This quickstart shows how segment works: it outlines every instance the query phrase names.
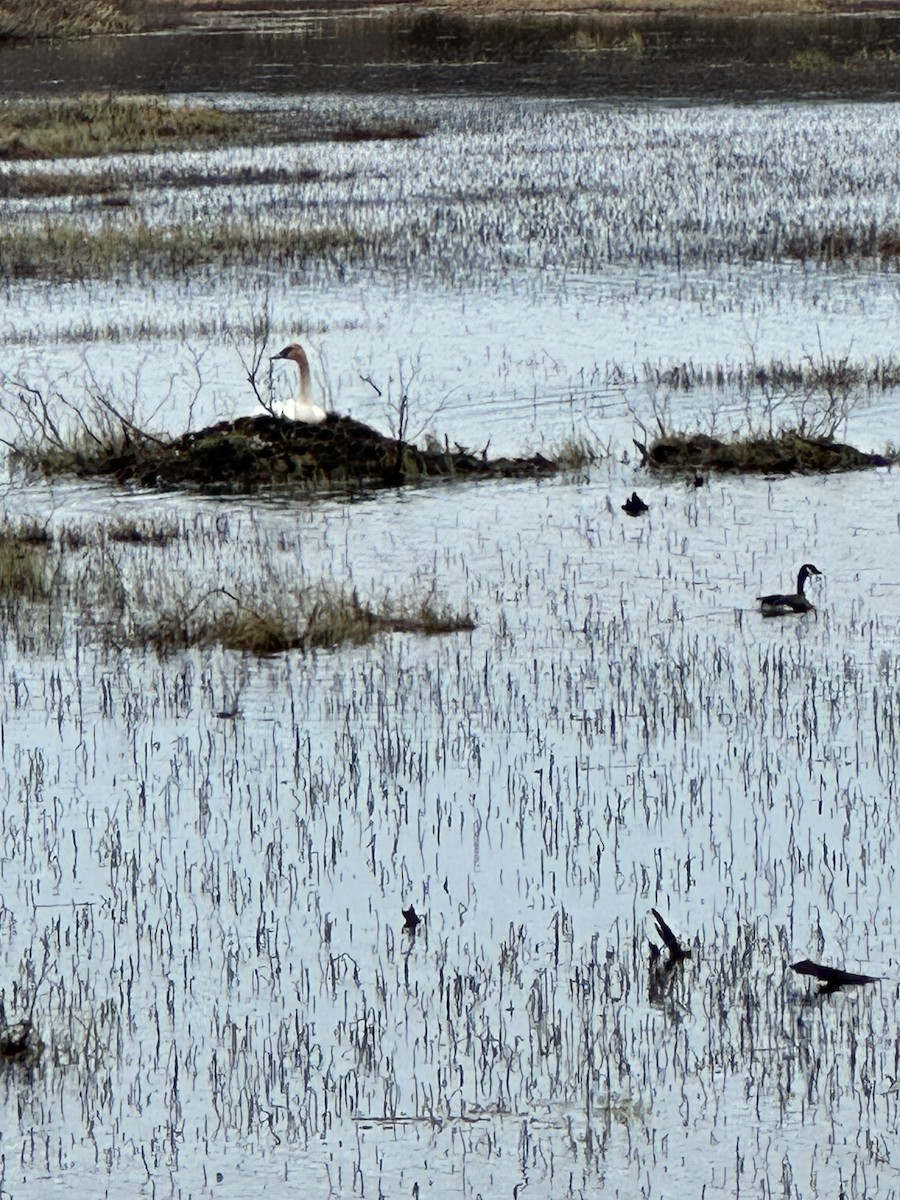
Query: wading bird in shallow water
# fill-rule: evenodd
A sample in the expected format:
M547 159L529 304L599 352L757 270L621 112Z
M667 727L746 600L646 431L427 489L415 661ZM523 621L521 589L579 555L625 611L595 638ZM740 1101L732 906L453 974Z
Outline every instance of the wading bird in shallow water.
M817 994L830 994L845 986L866 984L880 981L878 977L874 977L816 963L809 959L805 959L791 965L791 969L799 974L812 976L820 981L821 985Z
M762 615L767 616L778 616L798 614L814 611L814 606L805 595L805 585L808 578L813 575L822 575L821 571L811 563L806 563L801 566L798 574L796 594L772 594L757 597Z
M640 498L635 491L632 494L621 507L630 516L637 516L649 510L649 506Z
M327 415L324 409L312 401L311 377L308 359L303 347L295 343L286 347L279 353L271 357L271 361L283 359L293 361L299 369L299 391L297 396L289 400L274 403L271 410L274 415L305 423L316 424L325 421Z

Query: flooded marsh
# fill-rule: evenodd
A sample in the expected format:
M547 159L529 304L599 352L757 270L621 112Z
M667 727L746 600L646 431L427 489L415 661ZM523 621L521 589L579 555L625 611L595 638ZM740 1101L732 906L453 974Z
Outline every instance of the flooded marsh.
M895 858L900 667L899 476L889 466L838 474L661 476L641 467L635 445L663 427L720 434L791 426L824 414L840 438L879 454L897 443L897 256L878 249L900 221L895 105L796 100L760 105L480 96L302 94L282 88L217 98L224 106L273 108L300 128L381 121L428 130L418 139L335 140L2 164L5 226L21 266L2 258L0 434L7 446L47 419L62 438L89 438L95 407L162 437L254 411L247 365L297 339L308 348L317 402L380 429L479 453L523 455L580 441L597 453L557 475L326 494L208 495L7 474L0 545L0 1027L32 1020L40 1052L0 1058L0 1189L19 1200L48 1194L146 1196L594 1196L898 1196L900 933ZM335 648L228 647L214 635L163 648L143 634L152 622L231 612L229 594L255 613L296 618L305 597L353 597L362 611L407 615L429 601L462 626L431 638L398 624ZM792 587L803 562L823 570L806 584L814 613L766 620L755 598ZM808 959L879 978L826 995L789 966ZM692 955L668 970L649 948L661 940L654 908ZM158 247L203 229L209 254L178 259ZM793 254L792 245L835 247L836 230L852 232L848 253ZM263 368L256 385L286 396L295 379ZM122 208L98 203L98 176L129 200ZM636 489L648 509L632 519L621 506Z

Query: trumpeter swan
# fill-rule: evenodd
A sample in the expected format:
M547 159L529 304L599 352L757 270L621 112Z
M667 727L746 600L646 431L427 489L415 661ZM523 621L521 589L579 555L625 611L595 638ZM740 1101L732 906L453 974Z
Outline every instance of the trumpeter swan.
M297 396L285 401L276 401L272 406L272 412L276 415L300 422L315 424L325 421L327 414L323 408L312 401L311 379L308 358L301 345L295 343L289 345L277 354L272 356L272 360L287 359L297 364L300 376L299 392Z

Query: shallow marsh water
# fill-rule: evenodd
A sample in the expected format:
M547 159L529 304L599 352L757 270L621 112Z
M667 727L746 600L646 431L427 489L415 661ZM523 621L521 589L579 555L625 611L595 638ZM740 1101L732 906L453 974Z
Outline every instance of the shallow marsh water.
M135 401L137 414L171 430L252 407L234 344L253 314L270 307L273 350L299 331L335 406L387 428L391 405L365 382L410 381L414 422L467 444L516 451L586 433L610 442L610 457L588 471L551 481L453 485L321 502L140 495L69 485L9 487L6 510L97 533L124 514L179 522L183 534L164 547L95 545L69 553L74 599L62 615L10 608L0 649L3 803L0 825L0 950L10 1017L29 1003L47 1048L37 1066L0 1069L2 1188L15 1197L99 1194L114 1196L386 1195L495 1196L897 1195L898 970L896 788L900 595L897 473L884 470L833 478L650 480L634 464L631 437L663 410L677 423L779 420L805 397L654 386L644 366L888 358L896 346L897 274L891 266L797 264L778 252L784 233L892 221L899 173L894 106L667 107L318 96L296 106L425 115L435 129L416 145L301 146L260 153L323 171L313 190L203 189L156 197L137 167L133 200L152 221L213 219L225 206L260 223L338 217L377 237L371 261L230 270L124 283L7 282L1 315L5 374L74 400L90 385ZM101 647L83 606L113 578L126 598L221 584L269 593L325 578L353 582L366 597L431 587L477 616L475 633L431 640L395 635L361 648L260 660L201 650L168 658ZM759 618L753 597L791 583L803 560L819 564L818 616L783 622ZM880 985L813 1001L785 965L807 955L885 977ZM896 438L896 393L855 393L846 434L868 448ZM695 949L667 988L654 987L648 960L652 905ZM619 509L634 486L651 505L639 521ZM427 915L414 938L402 930L401 907ZM238 154L202 156L210 170L247 160ZM43 221L56 201L13 218ZM838 169L817 147L842 144ZM803 164L778 191L784 160Z

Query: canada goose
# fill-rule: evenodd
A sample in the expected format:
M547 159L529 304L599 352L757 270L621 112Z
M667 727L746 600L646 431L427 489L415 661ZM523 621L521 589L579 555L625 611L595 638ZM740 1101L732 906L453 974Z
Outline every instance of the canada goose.
M764 616L776 616L796 614L800 614L814 610L814 606L804 594L805 582L810 575L822 575L821 571L811 563L805 563L800 568L797 581L797 591L793 594L773 594L756 597L760 604L760 610Z
M631 496L621 507L629 516L637 516L647 511L649 507L638 495L635 491Z
M294 343L286 347L276 355L271 356L271 361L286 359L296 363L300 374L299 394L290 400L277 402L271 407L274 415L282 416L294 421L315 424L325 421L327 415L324 409L312 401L312 397L309 362L304 349L298 344Z

